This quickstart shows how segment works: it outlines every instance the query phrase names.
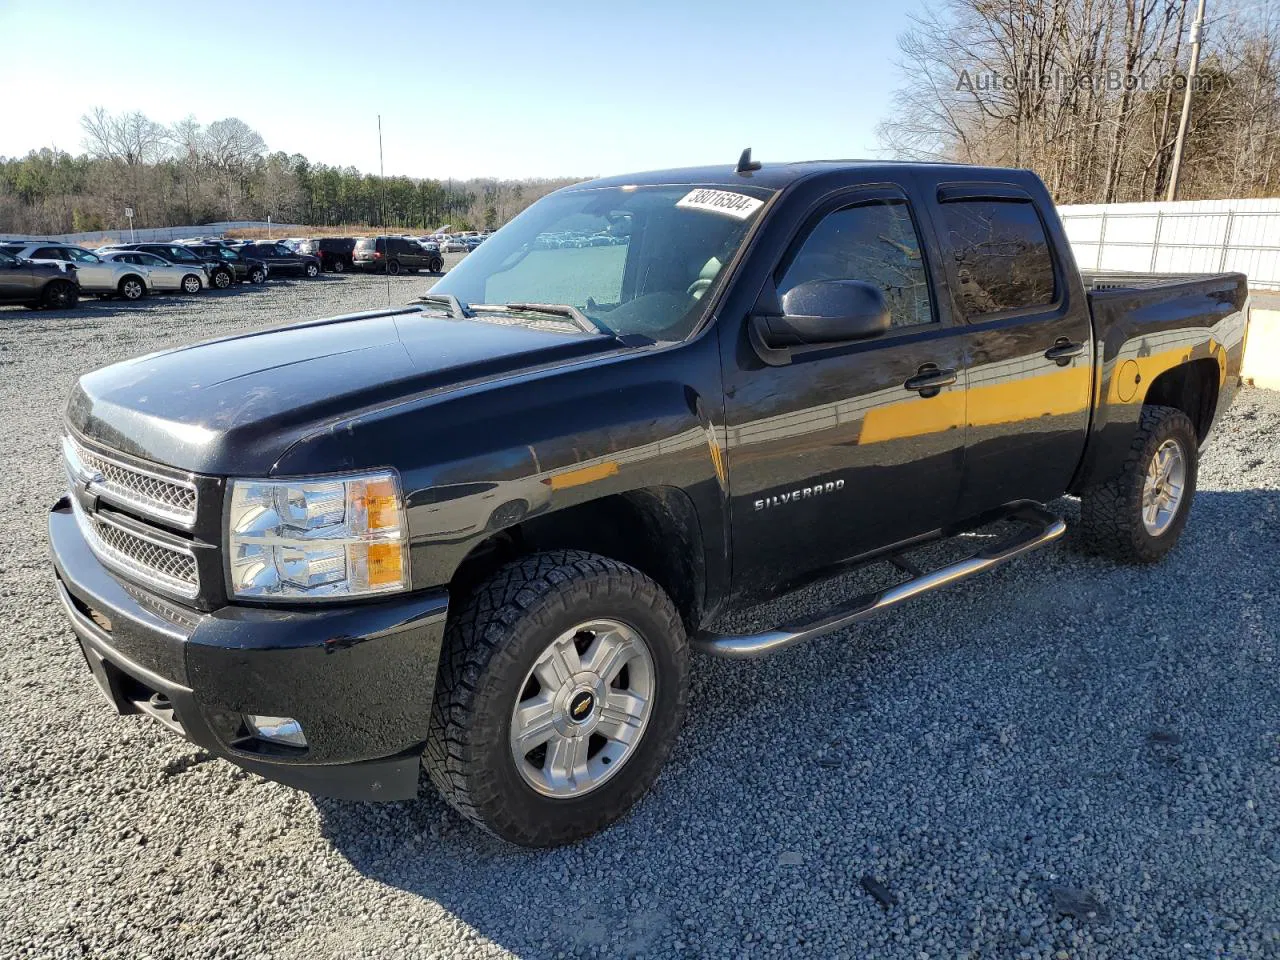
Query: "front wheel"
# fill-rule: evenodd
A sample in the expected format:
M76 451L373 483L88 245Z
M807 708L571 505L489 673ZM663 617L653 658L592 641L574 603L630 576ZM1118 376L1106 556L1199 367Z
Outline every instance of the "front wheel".
M1162 559L1175 545L1185 527L1195 491L1198 471L1198 437L1194 426L1185 412L1168 406L1146 406L1124 463L1111 479L1082 492L1080 526L1084 544L1099 553L1127 562L1152 563Z
M224 270L216 271L213 277L213 282L215 287L220 290L225 290L231 287L233 282L232 274L228 271Z
M319 274L320 270L317 264L309 262L305 266L304 270L307 278L314 278Z
M649 788L664 764L683 719L688 689L688 646L683 623L668 595L652 580L633 567L581 551L556 551L529 556L503 567L473 591L449 621L442 651L424 767L444 798L467 818L504 840L540 848L572 842L596 832L622 817Z
M441 273L443 270L443 258L437 258L432 263L429 269L434 273Z
M265 282L266 278L265 270L261 267L254 267L250 274L250 279L253 284L261 284Z
M332 262L331 268L333 272L339 273L343 273L346 268L345 262L341 259L337 259Z
M199 278L193 274L189 274L183 277L181 285L183 291L187 294L191 295L199 293L202 288L202 284Z
M401 266L399 262L395 260L387 262L386 269L387 273L391 275L398 275L400 272Z

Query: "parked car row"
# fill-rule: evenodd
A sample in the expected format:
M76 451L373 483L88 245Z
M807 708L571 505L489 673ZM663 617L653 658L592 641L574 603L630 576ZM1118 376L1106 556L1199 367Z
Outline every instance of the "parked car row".
M77 245L50 240L0 242L0 304L18 303L33 307L72 308L83 295L139 300L152 293L177 292L192 295L208 288L226 290L238 283L261 284L272 278L284 276L317 277L324 271L343 272L352 269L391 273L443 272L444 263L441 245L428 239L387 235L357 238L294 238L278 241L233 240L222 237L197 237L169 242L113 243L91 251ZM472 249L484 238L468 236L466 249Z

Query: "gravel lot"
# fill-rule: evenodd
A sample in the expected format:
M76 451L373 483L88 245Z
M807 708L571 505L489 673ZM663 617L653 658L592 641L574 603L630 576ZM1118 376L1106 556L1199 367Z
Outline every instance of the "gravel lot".
M100 699L53 597L45 554L44 513L63 485L55 449L62 404L75 375L105 363L217 333L386 304L384 279L332 277L131 305L93 303L66 315L0 309L2 515L0 612L11 625L0 659L0 957L272 957L723 956L1088 958L1280 956L1280 448L1280 393L1243 392L1205 461L1194 514L1180 548L1158 569L1122 569L1060 545L841 633L756 664L697 660L689 722L657 787L620 826L573 848L541 853L514 850L473 830L433 795L405 805L359 805L313 799L208 758L145 718L114 718ZM426 289L426 278L394 278L390 296L402 303ZM814 588L811 598L855 588L848 582Z

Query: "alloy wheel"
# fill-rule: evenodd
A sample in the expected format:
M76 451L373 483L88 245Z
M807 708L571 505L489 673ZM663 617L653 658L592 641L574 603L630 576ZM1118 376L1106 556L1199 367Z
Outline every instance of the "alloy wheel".
M1160 536L1167 530L1177 515L1181 503L1186 482L1186 460L1179 443L1173 439L1167 439L1156 451L1150 463L1144 480L1142 499L1142 518L1145 529L1153 536Z
M576 797L601 787L633 756L647 726L656 692L655 665L647 643L635 629L618 621L603 619L586 622L560 635L544 649L525 678L512 713L509 739L512 757L523 780L538 793L557 799Z

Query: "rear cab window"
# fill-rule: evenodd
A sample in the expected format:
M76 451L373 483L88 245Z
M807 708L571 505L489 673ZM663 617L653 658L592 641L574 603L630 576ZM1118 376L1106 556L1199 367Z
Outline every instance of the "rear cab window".
M1034 205L1029 199L975 199L950 200L941 204L942 222L954 260L959 299L967 317L1033 311L1050 308L1059 299L1053 257L1046 230Z

